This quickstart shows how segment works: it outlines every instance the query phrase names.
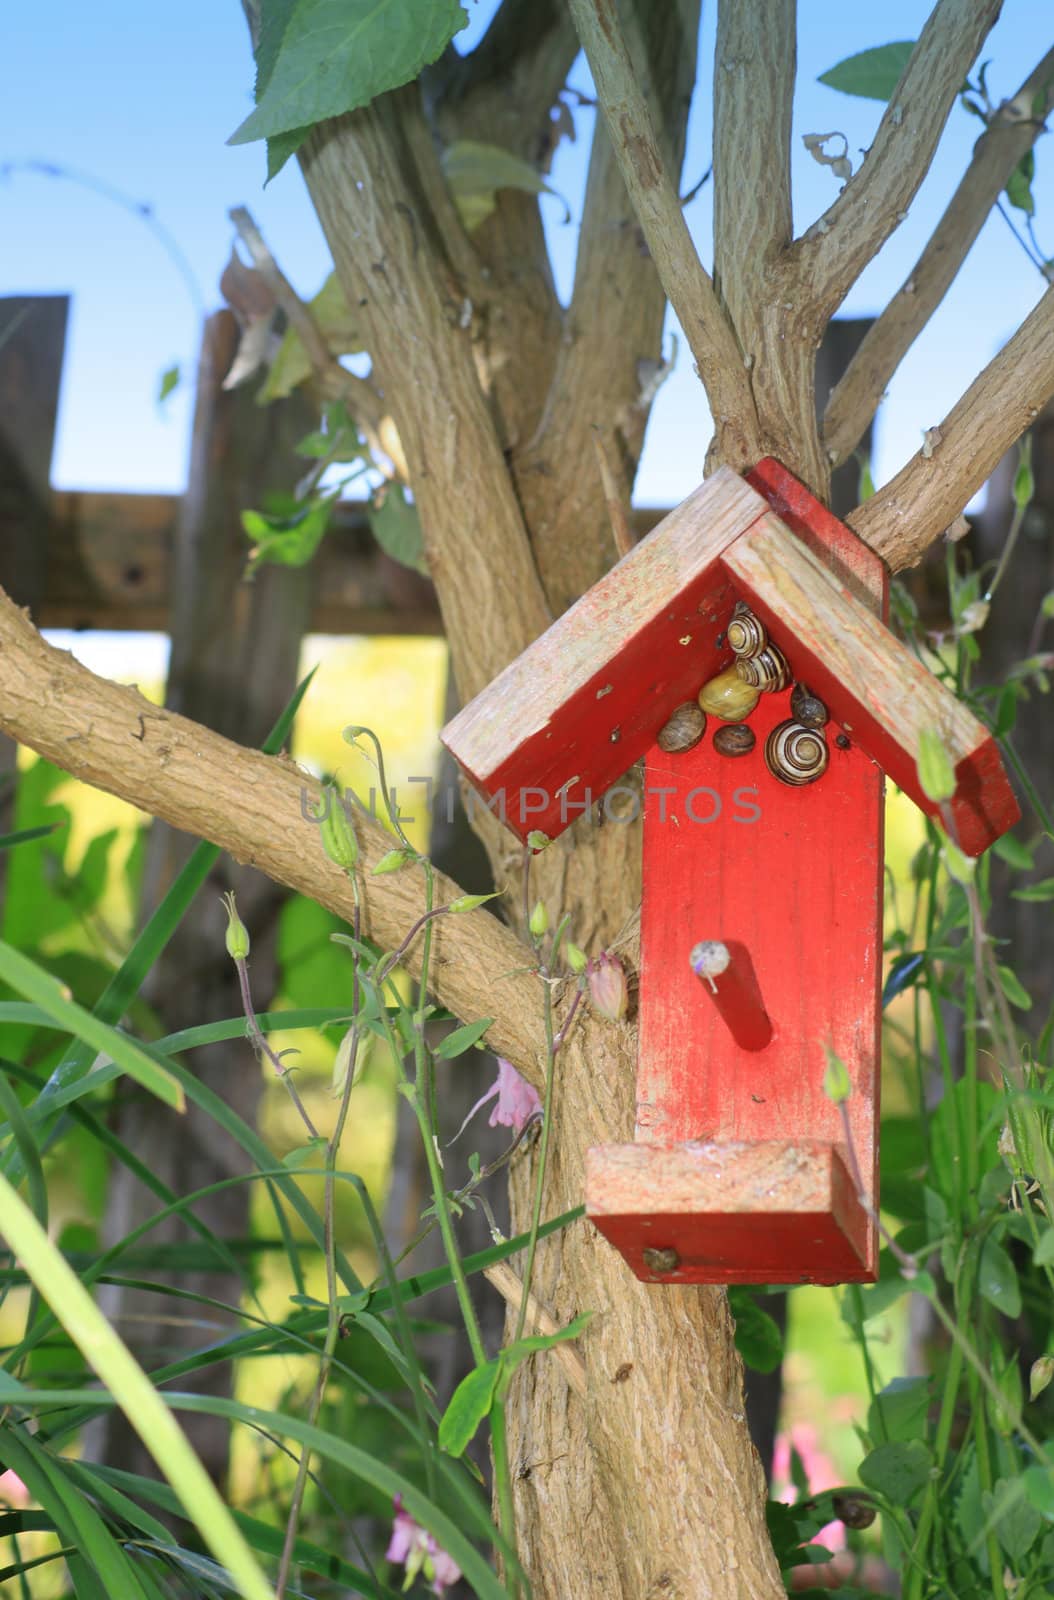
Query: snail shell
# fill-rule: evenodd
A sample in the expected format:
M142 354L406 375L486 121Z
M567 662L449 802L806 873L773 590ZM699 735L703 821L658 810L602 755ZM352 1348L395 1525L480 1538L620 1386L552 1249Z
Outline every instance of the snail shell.
M796 683L791 693L790 708L795 719L806 727L819 728L825 725L828 720L828 712L826 706L801 683Z
M782 690L790 680L790 670L783 654L776 646L767 643L757 656L738 658L735 664L735 670L746 683L760 690L771 692Z
M760 691L743 680L735 666L731 666L708 681L699 692L698 703L702 711L718 717L727 722L742 722L753 710L758 702Z
M760 621L747 609L738 610L729 624L726 634L727 643L737 657L755 657L766 647L768 641L766 632Z
M754 731L744 723L726 725L716 730L713 739L714 749L723 756L736 757L749 754L755 746L756 741Z
M829 752L822 733L791 720L780 723L770 733L765 744L765 761L769 770L779 781L792 786L806 785L818 779L827 768Z
M676 708L657 736L658 747L667 753L683 752L691 749L701 740L706 726L706 717L696 702L686 702Z

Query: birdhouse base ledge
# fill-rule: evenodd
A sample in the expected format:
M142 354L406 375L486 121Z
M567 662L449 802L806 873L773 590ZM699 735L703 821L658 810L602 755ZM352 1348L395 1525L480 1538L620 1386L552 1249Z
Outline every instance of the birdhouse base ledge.
M692 1142L669 1145L639 1144L596 1147L587 1152L586 1214L643 1282L687 1284L827 1284L875 1281L876 1247L872 1220L859 1201L841 1147L824 1141Z

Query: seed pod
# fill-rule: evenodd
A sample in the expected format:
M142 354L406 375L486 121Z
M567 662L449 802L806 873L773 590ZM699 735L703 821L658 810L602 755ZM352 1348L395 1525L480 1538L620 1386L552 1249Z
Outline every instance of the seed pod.
M755 656L738 658L735 664L735 670L746 683L765 692L774 692L784 689L790 680L790 669L781 651L770 642Z
M795 719L805 727L818 728L824 726L828 720L828 712L826 706L801 683L796 683L791 693L790 708Z
M766 631L757 617L746 608L738 610L729 624L726 635L727 643L737 657L753 657L759 654L768 643Z
M695 702L686 702L675 709L668 721L660 731L657 738L658 745L666 754L691 750L701 739L706 728L706 716Z
M716 730L713 739L714 749L723 756L736 757L748 754L753 750L756 740L753 730L745 723L727 725Z
M753 711L759 699L760 691L743 680L736 667L732 666L710 679L699 692L698 703L703 711L716 716L727 722L741 722Z
M806 785L821 777L828 764L828 748L821 733L792 721L784 721L771 731L765 744L765 761L769 770L779 781L792 786Z

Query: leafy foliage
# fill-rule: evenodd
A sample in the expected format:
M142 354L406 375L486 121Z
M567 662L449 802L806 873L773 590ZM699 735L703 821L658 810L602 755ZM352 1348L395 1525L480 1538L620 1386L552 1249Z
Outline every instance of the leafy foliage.
M914 41L898 41L863 51L845 59L819 77L819 82L849 95L886 101L892 97L914 48Z
M229 139L236 144L300 132L317 122L368 104L373 98L414 79L426 64L434 62L468 19L458 0L402 0L397 6L389 0L263 0L257 51L256 108Z

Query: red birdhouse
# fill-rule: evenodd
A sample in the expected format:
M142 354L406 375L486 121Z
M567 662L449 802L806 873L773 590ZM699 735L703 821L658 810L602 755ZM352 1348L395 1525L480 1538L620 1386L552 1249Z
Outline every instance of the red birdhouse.
M952 826L964 851L977 855L1018 820L1019 811L991 735L885 627L887 578L880 560L777 462L766 458L744 480L727 468L717 471L449 724L441 736L476 788L523 842L534 829L552 838L598 803L606 806L628 768L644 757L644 830L635 1142L591 1149L587 1162L587 1212L640 1278L663 1283L869 1282L876 1274L877 1138L882 922L883 774L887 774L931 816L939 811L918 785L917 760L923 733L935 732L955 766ZM848 1128L823 1086L828 1051L849 1071Z

